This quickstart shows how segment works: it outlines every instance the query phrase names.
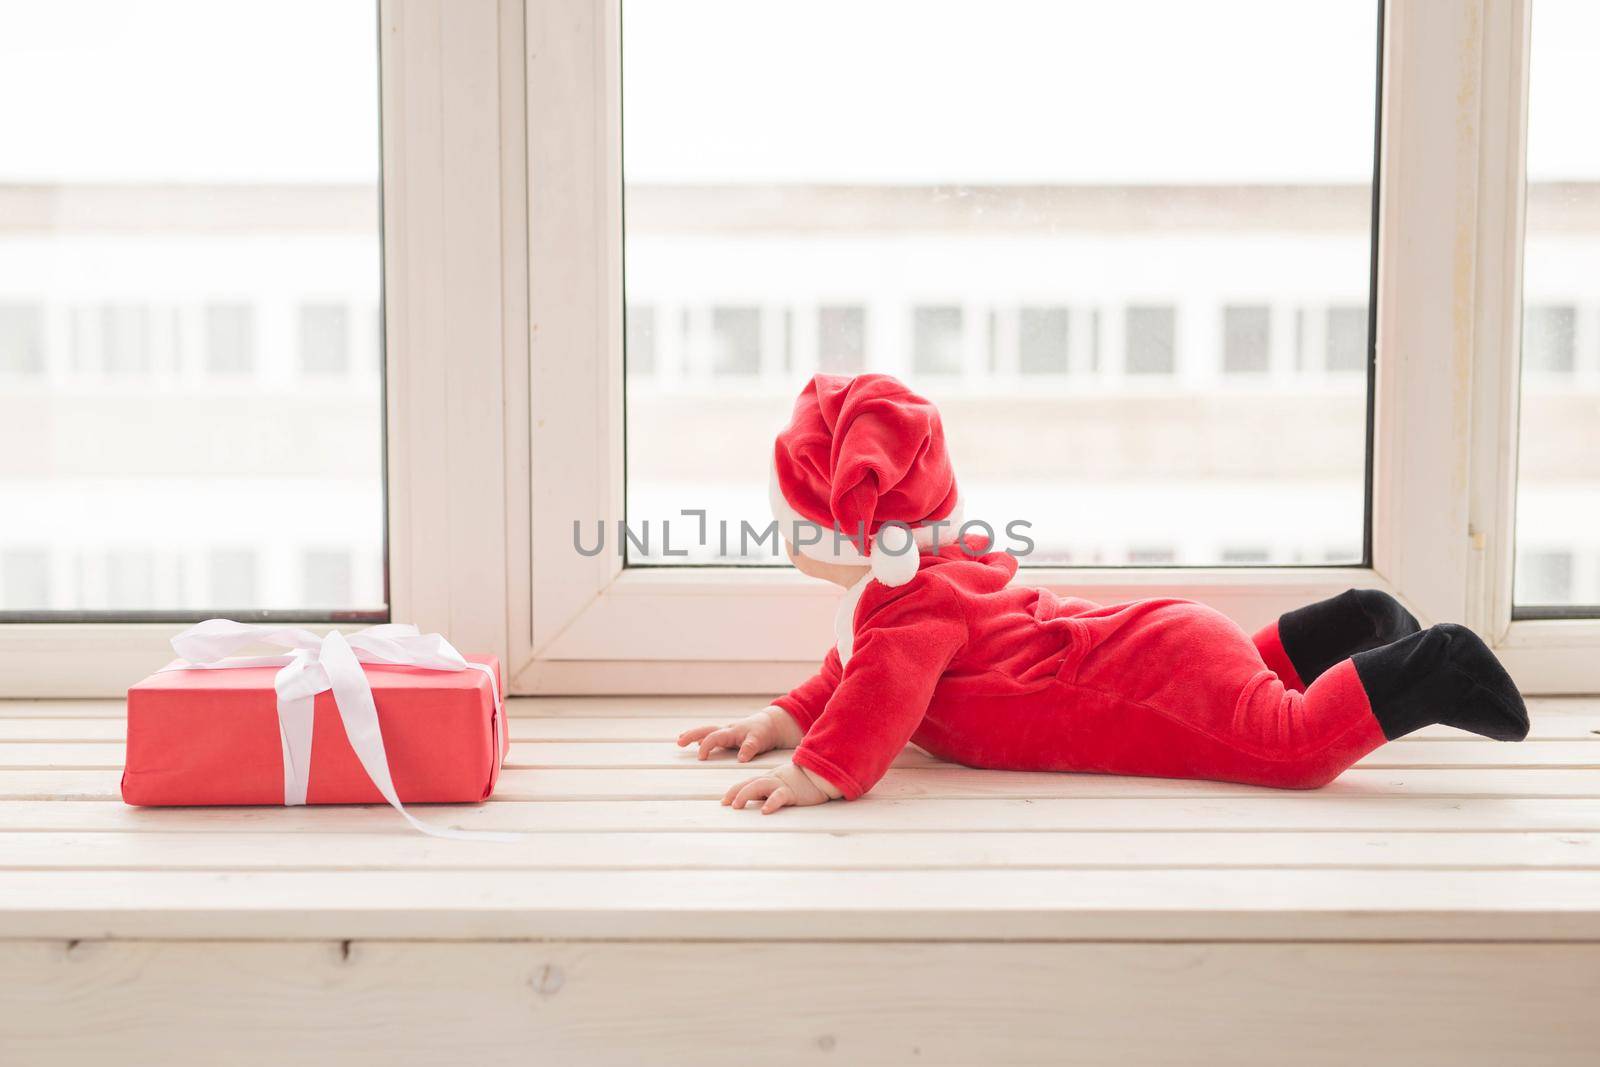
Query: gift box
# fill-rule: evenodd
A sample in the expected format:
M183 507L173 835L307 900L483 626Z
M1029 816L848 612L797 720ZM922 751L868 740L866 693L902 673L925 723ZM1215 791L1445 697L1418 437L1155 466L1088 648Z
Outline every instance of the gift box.
M257 627L213 619L173 639L182 659L131 687L127 696L127 741L122 793L126 803L143 806L324 804L483 801L492 793L508 746L499 665L493 656L462 656L438 635L422 635L410 626L381 626L352 634L320 636L295 628ZM267 655L236 655L251 645L268 647Z

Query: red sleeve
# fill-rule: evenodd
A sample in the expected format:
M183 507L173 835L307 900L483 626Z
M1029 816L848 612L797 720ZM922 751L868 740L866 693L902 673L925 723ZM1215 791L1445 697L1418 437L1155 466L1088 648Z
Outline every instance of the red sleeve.
M905 595L889 590L889 598L876 605L864 603L854 639L853 654L843 671L840 683L793 756L793 762L828 780L849 800L861 796L879 780L913 735L925 714L937 682L968 637L963 616L949 589L941 584L925 586Z
M818 673L785 695L774 700L773 704L787 712L796 722L803 735L822 712L827 702L839 685L842 671L836 646L828 651Z

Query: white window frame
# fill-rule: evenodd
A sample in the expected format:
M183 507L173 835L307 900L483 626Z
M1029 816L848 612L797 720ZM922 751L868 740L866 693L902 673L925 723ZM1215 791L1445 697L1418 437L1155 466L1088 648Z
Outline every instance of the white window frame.
M527 471L525 436L520 456L508 453L507 425L526 426L527 352L522 0L383 0L380 9L389 583L392 620L414 620L448 633L461 648L507 653L506 584L527 581L527 551L507 553L507 514L517 498L502 491L509 470ZM169 640L178 624L96 623L0 624L0 697L114 696L172 658Z
M1249 626L1353 585L1387 588L1429 621L1467 620L1492 641L1530 693L1600 690L1600 666L1575 651L1600 651L1600 622L1512 622L1510 606L1528 18L1527 0L1465 0L1459 4L1387 4L1384 37L1371 567L1167 570L1028 569L1023 580L1105 601L1165 592L1207 601ZM567 286L551 292L534 283L532 495L531 631L511 649L513 689L524 692L772 691L790 684L812 668L830 633L831 591L793 573L706 569L624 568L613 554L582 560L571 549L570 520L622 517L621 284L619 9L614 0L561 0L528 25L530 256L535 276L543 263L560 264Z
M385 0L382 6L387 391L392 618L447 632L461 648L499 652L513 693L776 692L812 671L831 634L832 590L787 570L624 568L614 552L586 559L572 549L572 521L623 518L620 10L616 0ZM1027 569L1023 580L1106 601L1160 593L1205 600L1249 627L1355 584L1391 590L1427 621L1466 620L1493 643L1528 693L1600 692L1600 621L1511 621L1511 600L1529 0L1465 0L1451 4L1388 3L1384 29L1371 568ZM0 627L0 694L50 696L113 693L161 662L173 627L102 624Z

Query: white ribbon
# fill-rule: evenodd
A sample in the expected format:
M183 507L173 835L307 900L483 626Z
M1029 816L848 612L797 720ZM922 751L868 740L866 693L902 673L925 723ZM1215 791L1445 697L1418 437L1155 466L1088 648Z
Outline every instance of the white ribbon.
M214 618L200 623L173 638L171 643L180 658L162 671L280 666L275 681L284 773L284 804L305 805L310 773L315 696L331 689L347 737L364 770L385 800L419 831L439 838L518 841L520 835L432 826L406 812L393 784L371 688L362 663L377 663L446 671L477 669L489 676L495 711L495 759L499 759L503 711L495 672L487 665L467 661L441 634L421 634L414 625L382 624L344 635L335 630L322 637L298 627L246 624ZM286 650L280 654L242 655L243 650L262 645Z

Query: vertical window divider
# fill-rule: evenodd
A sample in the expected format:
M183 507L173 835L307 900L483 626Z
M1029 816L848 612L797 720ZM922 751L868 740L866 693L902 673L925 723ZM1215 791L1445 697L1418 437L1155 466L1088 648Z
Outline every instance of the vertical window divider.
M1484 62L1483 146L1480 158L1479 269L1477 276L1470 479L1475 566L1470 576L1471 623L1490 639L1501 659L1525 691L1552 693L1592 693L1600 690L1600 619L1515 619L1513 601L1516 535L1523 345L1523 276L1527 178L1527 140L1532 19L1537 17L1532 0L1495 0L1484 5Z
M1469 622L1494 644L1504 644L1511 630L1519 436L1518 419L1521 379L1522 268L1524 239L1530 4L1527 0L1502 0L1485 8L1482 125L1478 177L1480 192L1474 302L1470 536L1474 562L1468 577Z
M521 56L502 45L521 40L522 4L458 4L443 0L385 0L381 7L383 101L387 462L391 607L393 619L444 633L461 649L507 654L508 502L517 499L508 486L508 439L527 425L519 401L507 401L506 381L527 365L517 341L507 342L506 316L520 312L521 295L508 295L507 281L520 279L525 257L515 238L521 210L506 203L522 197Z

